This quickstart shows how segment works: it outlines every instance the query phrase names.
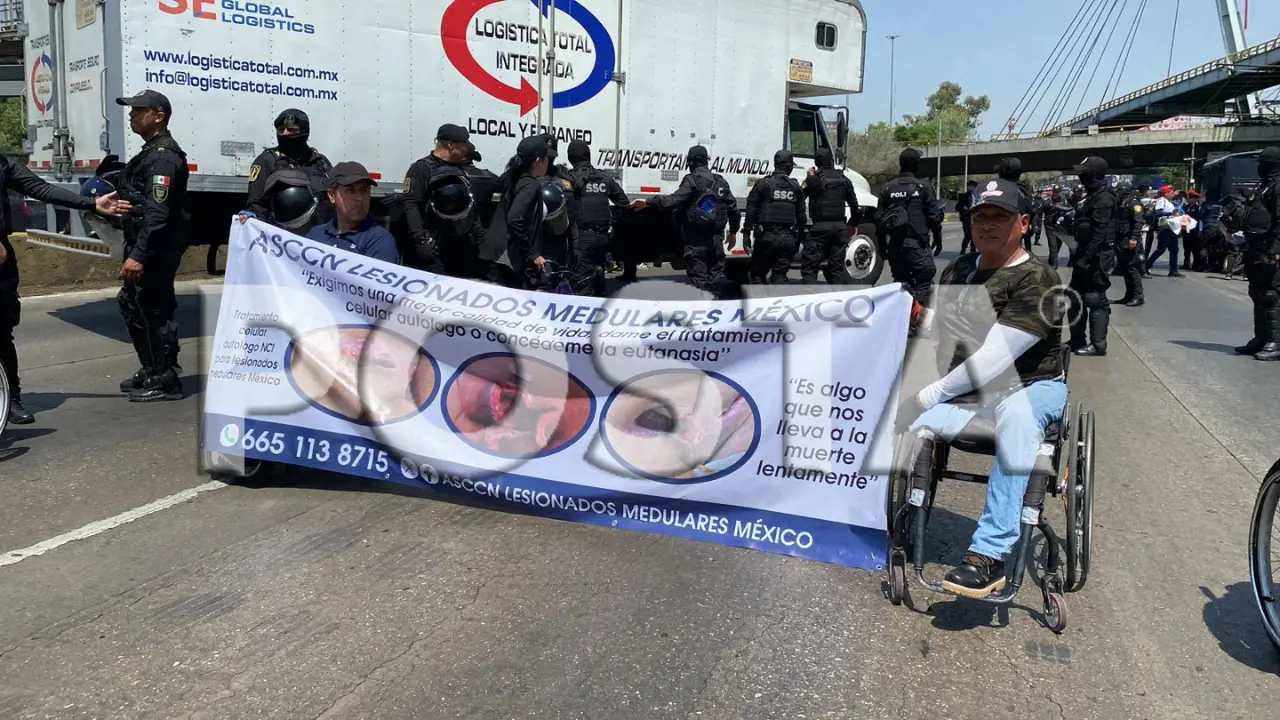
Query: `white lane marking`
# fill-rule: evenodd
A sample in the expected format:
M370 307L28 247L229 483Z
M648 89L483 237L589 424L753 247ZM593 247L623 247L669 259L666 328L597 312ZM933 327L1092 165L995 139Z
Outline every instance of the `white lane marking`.
M193 499L200 494L227 486L222 481L211 481L160 499L109 518L90 523L79 528L22 549L10 551L0 555L0 567L12 565L31 557L39 556L72 542L89 538L144 517Z

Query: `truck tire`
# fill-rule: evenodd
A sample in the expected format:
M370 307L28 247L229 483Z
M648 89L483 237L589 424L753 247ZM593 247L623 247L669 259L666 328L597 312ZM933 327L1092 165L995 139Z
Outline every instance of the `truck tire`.
M850 284L855 285L874 286L878 281L883 271L886 259L880 249L876 235L876 227L874 223L863 223L857 226L857 231L850 239L846 252L845 270Z

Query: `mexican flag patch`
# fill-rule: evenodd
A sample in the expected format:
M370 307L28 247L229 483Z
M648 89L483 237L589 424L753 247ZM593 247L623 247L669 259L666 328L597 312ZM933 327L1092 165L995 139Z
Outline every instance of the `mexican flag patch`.
M157 175L152 177L152 185L158 185L169 186L171 179L167 176Z

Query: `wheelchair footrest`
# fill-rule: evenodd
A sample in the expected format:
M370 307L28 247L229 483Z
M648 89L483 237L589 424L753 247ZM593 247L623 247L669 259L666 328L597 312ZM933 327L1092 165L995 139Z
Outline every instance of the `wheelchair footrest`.
M944 470L940 473L942 478L980 484L985 484L989 481L989 476L980 474L968 473L950 470Z

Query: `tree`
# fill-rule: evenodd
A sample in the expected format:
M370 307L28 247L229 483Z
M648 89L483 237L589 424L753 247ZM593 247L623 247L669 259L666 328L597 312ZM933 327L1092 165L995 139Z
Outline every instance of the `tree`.
M27 125L24 98L20 97L11 97L0 100L0 152L13 154L21 152L22 141L27 137Z
M886 122L869 124L863 133L850 133L847 145L847 164L864 176L873 187L885 182L898 173L898 157L903 146L894 139L894 130Z
M905 115L903 127L910 129L903 133L911 136L924 135L927 130L932 130L932 142L937 142L938 122L942 124L944 142L953 142L966 140L980 123L981 115L990 109L990 101L986 95L975 97L970 95L961 100L962 89L959 84L945 80L939 86L937 90L926 98L926 114L917 116Z

